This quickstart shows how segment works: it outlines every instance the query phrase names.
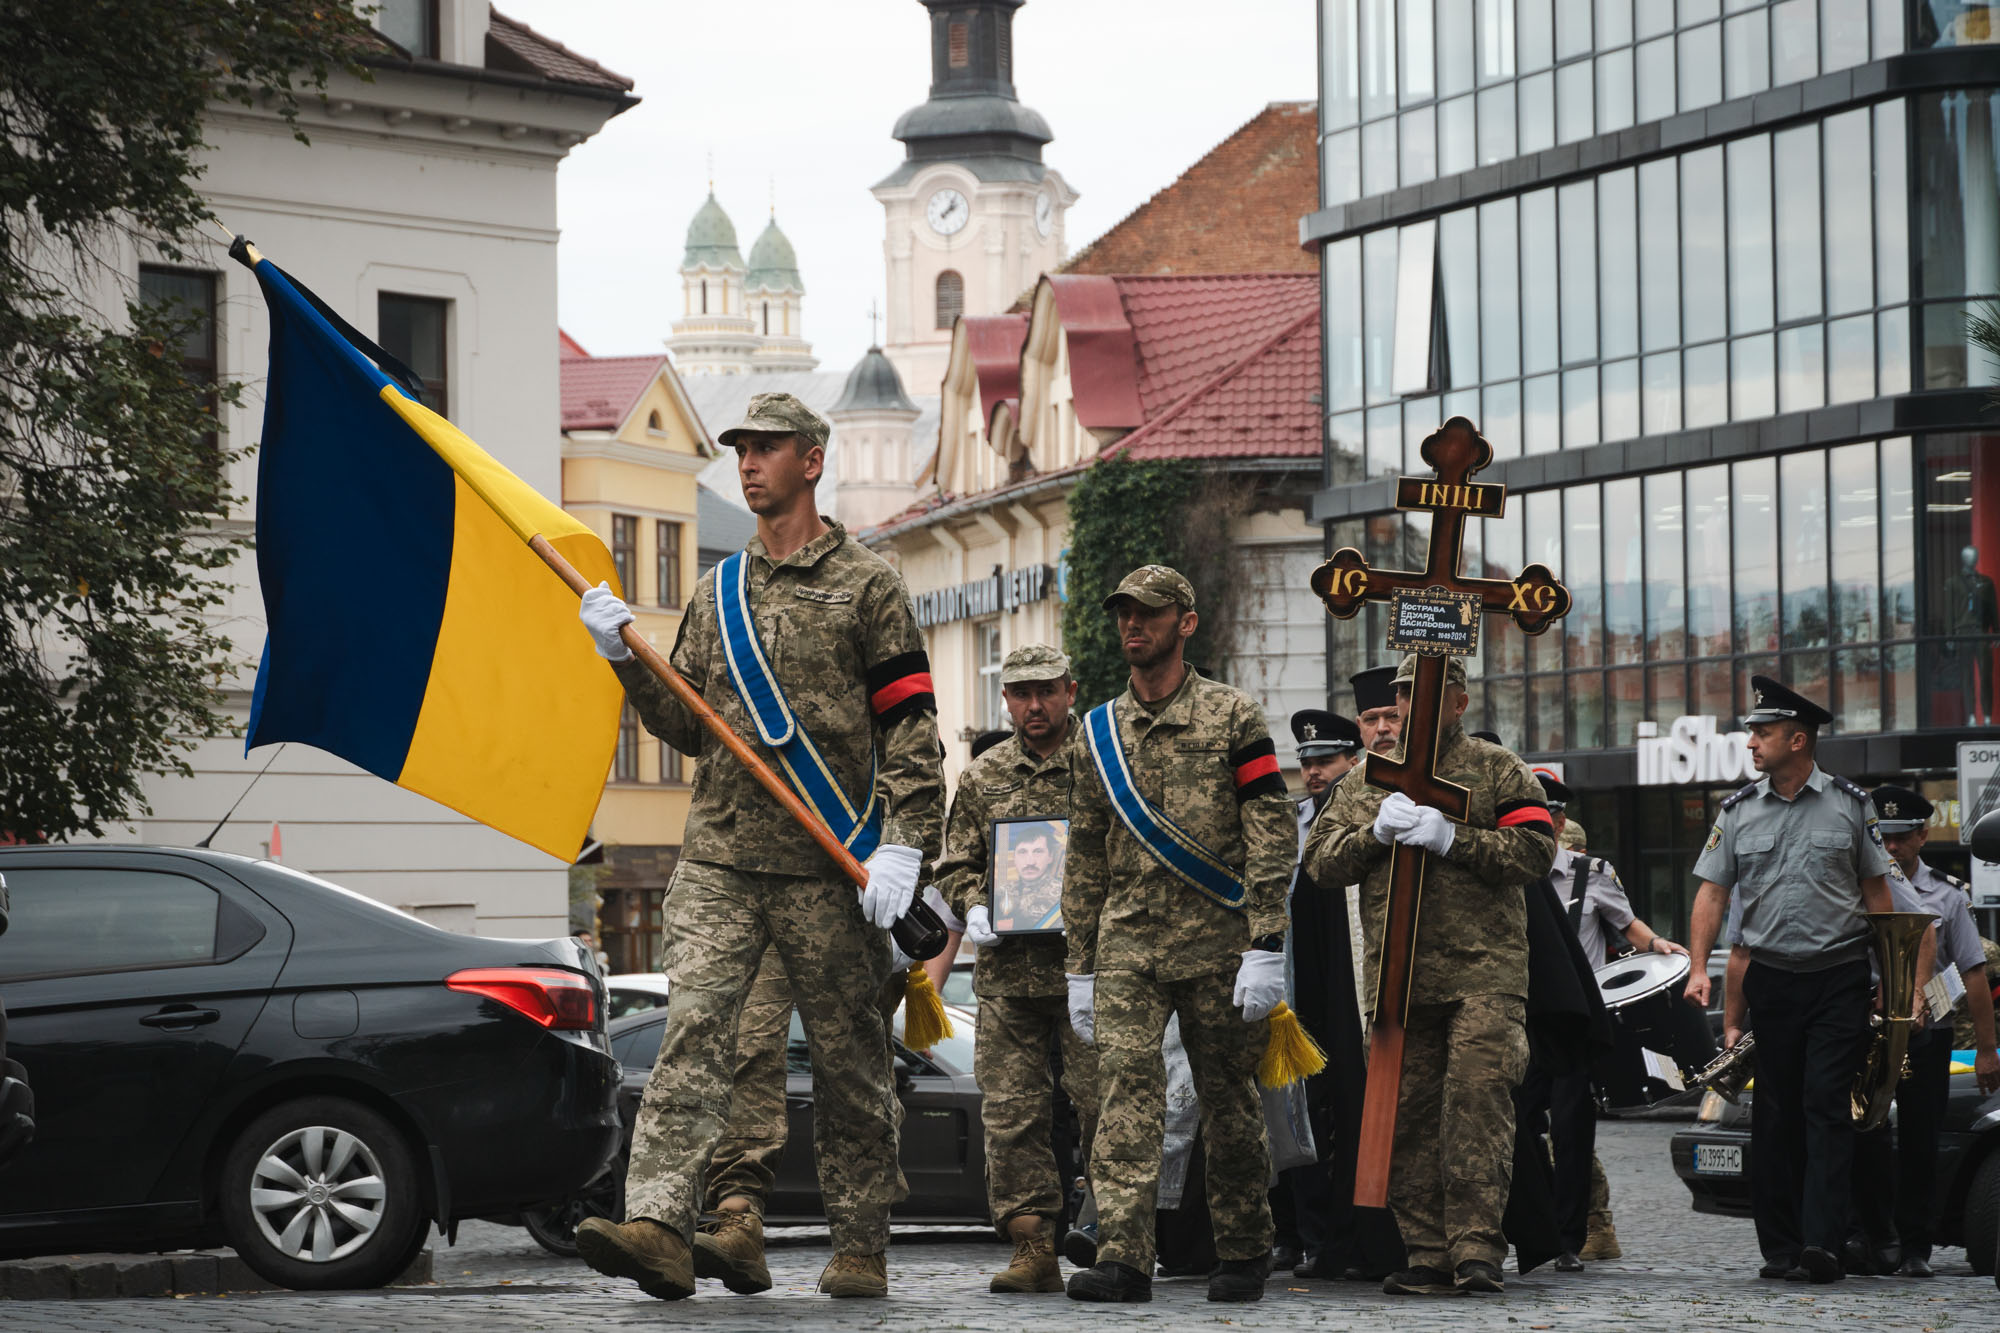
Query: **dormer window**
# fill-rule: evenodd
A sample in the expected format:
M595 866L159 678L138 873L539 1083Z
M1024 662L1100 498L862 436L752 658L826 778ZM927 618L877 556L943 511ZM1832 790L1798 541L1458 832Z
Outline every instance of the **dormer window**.
M438 59L440 50L438 0L380 0L374 21L376 29L416 58Z

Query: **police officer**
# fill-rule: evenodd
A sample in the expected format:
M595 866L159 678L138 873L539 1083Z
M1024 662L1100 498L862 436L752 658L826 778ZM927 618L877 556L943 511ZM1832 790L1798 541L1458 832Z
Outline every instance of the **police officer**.
M993 1224L1015 1246L1011 1262L989 1285L995 1293L1061 1292L1052 1228L1064 1213L1064 1183L1053 1148L1053 1089L1049 1058L1052 1045L1060 1044L1064 1087L1079 1116L1082 1154L1087 1161L1096 1126L1095 1053L1068 1024L1061 934L996 934L989 899L992 868L992 829L995 820L1069 820L1077 750L1071 709L1078 689L1066 654L1038 643L1015 649L1002 663L999 683L1015 732L971 763L960 776L947 826L945 855L937 867L937 884L978 950L973 983L979 999L974 1072L982 1094L987 1188Z
M597 1271L631 1279L661 1300L694 1294L692 1239L704 1168L725 1127L740 1014L767 945L777 946L806 1027L815 1083L815 1152L835 1254L819 1280L826 1295L885 1297L889 1208L900 1196L895 1095L884 1018L874 1002L892 969L888 927L906 911L941 840L945 796L930 674L909 595L896 571L819 514L814 501L830 426L788 393L752 397L744 421L719 437L736 452L739 478L758 531L747 547L701 579L672 652L673 665L738 735L784 764L801 796L854 845L868 846L869 885L859 893L741 765L716 751L704 727L633 656L619 634L632 613L607 587L586 594L579 613L649 731L698 759L680 863L666 899L665 969L675 981L666 1034L635 1125L627 1182L627 1223L590 1219L578 1228L579 1254Z
M1992 996L1987 984L1985 949L1974 924L1964 883L1934 869L1920 858L1934 807L1920 794L1899 786L1880 786L1871 794L1885 846L1917 896L1920 909L1938 916L1936 970L1955 965L1965 986L1967 1006L1975 1035L1977 1080L1983 1093L2000 1090L2000 1055L1996 1055ZM1901 1244L1900 1276L1930 1278L1938 1141L1949 1085L1953 1031L1945 1025L1914 1033L1907 1056L1908 1075L1897 1089L1895 1221Z
M1266 1015L1284 998L1285 896L1296 858L1296 819L1260 707L1248 694L1204 677L1183 660L1184 644L1196 627L1195 592L1182 574L1152 564L1131 572L1107 600L1131 674L1127 691L1085 719L1085 743L1098 780L1078 782L1065 900L1072 1022L1098 1046L1101 1112L1090 1168L1102 1234L1097 1264L1070 1277L1069 1296L1086 1301L1149 1300L1165 1109L1162 1040L1170 1015L1176 1015L1193 1074L1207 1163L1206 1187L1219 1263L1208 1284L1210 1300L1259 1300L1269 1271L1272 1225L1266 1194L1270 1163L1255 1072L1267 1041Z
M1460 723L1469 698L1462 663L1453 657L1447 667L1436 772L1471 792L1464 822L1368 785L1363 771L1350 772L1336 788L1307 840L1306 869L1320 883L1362 882L1372 996L1388 900L1392 843L1430 851L1412 959L1404 1066L1397 1112L1389 1201L1408 1250L1409 1267L1390 1273L1382 1285L1391 1295L1503 1291L1499 1266L1507 1249L1500 1225L1510 1186L1515 1134L1513 1091L1525 1072L1528 951L1525 887L1548 873L1555 851L1554 830L1543 793L1526 764L1511 752L1467 735ZM1392 676L1404 721L1417 660L1410 654Z
M1365 752L1393 755L1398 749L1403 716L1398 706L1396 683L1398 669L1389 665L1363 671L1350 677L1356 710L1356 722Z
M1870 934L1863 913L1892 910L1886 877L1891 866L1867 794L1849 780L1826 774L1814 761L1818 728L1833 721L1826 709L1768 677L1753 676L1754 706L1745 719L1753 765L1764 776L1726 799L1693 873L1701 882L1692 915L1692 970L1685 997L1705 1007L1711 990L1707 967L1735 889L1741 901L1740 931L1748 955L1739 996L1726 996L1725 1039L1732 1046L1741 1036L1743 1004L1755 1013L1758 1110L1752 1121L1752 1206L1764 1262L1759 1276L1826 1283L1844 1277L1841 1260L1848 1224L1854 1132L1848 1100L1868 1035Z

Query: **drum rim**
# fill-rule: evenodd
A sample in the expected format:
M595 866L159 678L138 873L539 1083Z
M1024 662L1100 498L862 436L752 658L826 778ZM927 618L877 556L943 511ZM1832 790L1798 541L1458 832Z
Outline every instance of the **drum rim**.
M1667 989L1691 975L1691 959L1687 954L1633 953L1607 962L1592 972L1607 1008L1619 1008L1649 997ZM1635 967L1645 972L1658 974L1642 989L1633 990L1614 999L1605 981L1605 974L1615 969L1629 970Z

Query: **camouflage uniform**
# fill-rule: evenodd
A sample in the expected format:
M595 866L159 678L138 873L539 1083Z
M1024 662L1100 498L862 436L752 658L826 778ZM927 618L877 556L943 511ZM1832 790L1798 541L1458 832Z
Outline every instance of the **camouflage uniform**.
M704 1207L711 1211L732 1196L749 1200L752 1212L763 1213L785 1145L788 1126L786 1104L787 1052L793 1004L791 986L776 947L766 949L739 1019L733 1092L727 1125L716 1147L707 1176Z
M1088 1161L1097 1125L1096 1052L1077 1037L1067 1017L1063 936L1016 936L979 950L973 976L978 1005L974 1074L982 1092L987 1184L991 1217L1004 1239L1011 1219L1028 1214L1052 1220L1062 1217L1066 1193L1052 1146L1052 1085L1049 1055L1052 1042L1061 1042L1064 1087L1079 1116L1082 1154ZM937 867L936 884L959 919L988 901L992 820L1030 817L1069 818L1077 764L1088 765L1074 717L1062 745L1046 759L1036 755L1018 734L982 754L961 774L947 825L945 855ZM1003 666L1003 687L1016 660L1038 649L1018 649ZM1012 679L1054 679L1048 674ZM1052 648L1038 650L1061 659Z
M704 1173L730 1107L739 1019L767 946L781 957L805 1022L815 1079L815 1148L836 1254L873 1255L887 1248L889 1207L900 1197L895 1106L887 1033L874 999L891 971L888 935L864 919L855 888L739 763L719 754L696 767L680 865L667 898L665 967L675 986L666 1035L635 1126L627 1184L627 1217L651 1219L691 1237ZM939 848L944 803L934 699L911 601L896 572L832 522L828 531L777 563L754 537L747 547L750 610L759 639L801 725L811 734L843 791L860 798L875 764L875 794L882 807L882 843L914 847L928 861ZM731 683L723 653L712 570L697 587L670 658L732 730L760 750L757 730ZM705 728L637 660L613 665L646 728L684 754L700 757L714 750ZM793 430L823 445L828 426L789 395L757 395L743 429Z
M1500 1223L1509 1191L1515 1125L1511 1093L1526 1069L1525 1003L1528 969L1524 886L1548 874L1556 847L1543 791L1524 762L1502 747L1469 736L1453 721L1440 728L1437 774L1470 790L1468 811L1445 857L1430 856L1417 928L1389 1195L1412 1265L1451 1270L1470 1260L1499 1265L1507 1250ZM1361 882L1368 944L1368 994L1374 997L1390 880L1390 848L1377 840L1372 828L1386 792L1367 784L1364 765L1350 771L1333 790L1307 842L1307 872L1322 883ZM1463 683L1462 667L1453 659L1447 680Z
M1242 912L1209 900L1164 869L1116 818L1101 780L1077 784L1063 909L1068 932L1068 972L1095 975L1095 1031L1099 1065L1100 1119L1090 1173L1100 1217L1099 1263L1118 1262L1150 1275L1165 1108L1162 1040L1169 1016L1177 1013L1199 1103L1216 1252L1224 1261L1260 1258L1270 1250L1274 1231L1266 1192L1271 1169L1255 1072L1266 1042L1267 1024L1246 1022L1232 1001L1236 974L1250 941L1287 930L1286 898L1296 857L1296 815L1281 776L1260 760L1273 752L1262 709L1251 697L1188 668L1182 685L1169 697L1148 706L1127 689L1114 703L1116 724L1138 791L1244 878L1247 891ZM1190 607L1194 596L1183 578L1164 567L1149 566L1162 586L1178 585L1172 598Z

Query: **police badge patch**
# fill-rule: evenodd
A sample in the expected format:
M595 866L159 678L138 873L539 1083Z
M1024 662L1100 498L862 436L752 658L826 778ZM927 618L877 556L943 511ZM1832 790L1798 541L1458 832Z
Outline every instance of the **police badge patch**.
M1703 850L1712 851L1718 847L1722 838L1722 833L1718 822L1713 828Z
M1871 817L1866 822L1866 828L1869 839L1879 847L1883 845L1883 839L1878 827L1877 820Z

